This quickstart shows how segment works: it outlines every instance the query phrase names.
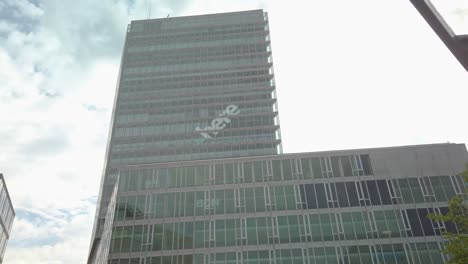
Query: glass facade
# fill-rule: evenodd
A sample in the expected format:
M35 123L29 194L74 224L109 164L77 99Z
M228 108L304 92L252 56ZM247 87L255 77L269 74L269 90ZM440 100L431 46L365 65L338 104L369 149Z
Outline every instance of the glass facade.
M412 169L406 166L414 161L389 160L382 163L382 158L395 150L388 149L376 149L369 151L363 150L358 152L342 151L331 154L316 153L170 163L131 166L121 169L110 246L108 263L204 263L373 263L444 263L445 257L439 251L443 246L444 241L440 235L445 231L457 232L456 225L431 220L426 216L431 213L447 213L447 200L463 191L464 186L463 178L456 173L449 175L438 175L439 171L463 169L463 159L455 166L453 160L428 173L407 173L422 169L423 162L414 162ZM450 155L438 156L440 146L435 145L433 149L424 149L424 154L444 160L450 160ZM420 146L413 149L403 148L399 151L402 157L420 155ZM400 173L389 175L393 168L400 168ZM444 148L450 149L453 145L445 144Z
M0 174L0 263L3 263L3 258L7 245L13 223L14 218L15 214L5 182L4 178L2 174Z
M128 26L120 73L104 174L102 179L93 237L98 238L103 231L104 220L119 167L126 165L187 160L197 160L260 155L281 154L281 143L267 14L260 10L242 12L135 21Z
M282 154L267 14L260 10L242 12L138 21L133 21L128 27L98 207L89 264L134 264L309 263L349 264L356 263L382 264L399 263L440 264L446 259L439 251L444 242L441 234L445 231L458 231L454 224L432 221L426 217L430 213L445 213L448 199L462 192L464 183L459 175L468 159L465 145L441 144L374 149L291 154Z

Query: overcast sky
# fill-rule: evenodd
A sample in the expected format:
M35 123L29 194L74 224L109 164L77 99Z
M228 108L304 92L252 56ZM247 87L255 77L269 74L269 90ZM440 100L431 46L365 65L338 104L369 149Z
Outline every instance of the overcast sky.
M73 0L1 0L0 8L0 172L4 173L17 215L4 261L9 264L35 263L64 264L85 263L89 246L114 94L126 27L130 20L148 18L148 0ZM153 0L151 18L246 10L262 8L269 12L271 35L284 151L289 152L307 152L325 150L449 142L468 143L468 75L421 17L408 0L377 1L373 0L298 1L222 0ZM468 34L468 5L466 0L442 0L452 5L444 9L449 14L455 14L451 21Z

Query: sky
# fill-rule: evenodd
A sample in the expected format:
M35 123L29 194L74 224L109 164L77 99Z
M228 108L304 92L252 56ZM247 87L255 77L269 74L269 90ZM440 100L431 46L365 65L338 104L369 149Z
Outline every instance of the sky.
M0 171L4 174L16 214L4 262L10 264L72 264L85 263L89 247L99 185L101 177L119 66L127 24L132 20L148 18L149 0L0 0ZM430 28L408 0L377 1L371 0L299 1L257 0L152 0L150 18L246 10L262 8L269 13L271 35L284 153L451 142L468 143L467 101L468 95L468 74ZM468 32L468 0L432 0L449 15L458 32Z

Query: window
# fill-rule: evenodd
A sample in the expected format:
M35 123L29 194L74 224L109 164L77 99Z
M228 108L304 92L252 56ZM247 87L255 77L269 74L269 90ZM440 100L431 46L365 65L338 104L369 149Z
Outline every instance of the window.
M426 202L435 202L435 198L434 191L430 182L429 177L420 177L422 178L418 178L418 180L421 190L423 197Z
M325 190L327 202L329 208L334 208L338 207L338 200L337 196L335 183L325 183Z
M343 240L344 238L344 232L342 216L340 213L335 213L333 214L332 215L332 222L334 222L333 231L334 240Z
M320 160L321 173L324 179L325 178L330 178L334 177L332 164L331 157L321 157Z
M214 185L215 184L215 180L216 174L215 165L209 165L208 168L208 183L206 184L210 185Z
M311 242L311 238L310 223L310 219L309 215L305 214L301 216L298 216L299 218L300 233L301 241L304 242Z
M294 194L296 206L296 209L301 209L306 208L306 202L304 198L305 198L305 192L304 185L294 185Z
M295 160L291 160L292 164L292 173L293 179L303 179L303 173L302 160L300 159L293 159Z
M263 181L273 181L273 165L271 160L267 160L262 162L262 171Z
M234 179L234 183L244 183L244 165L243 163L239 163L234 165L235 172L234 173L235 178Z
M373 175L373 173L370 158L368 154L363 154L365 155L360 155L361 163L364 171L364 175Z
M360 206L366 206L370 205L370 200L368 192L367 185L363 182L355 181L356 191L358 198Z
M366 227L369 238L377 238L377 231L378 231L376 222L375 215L373 211L368 211L367 214L367 223Z
M387 182L388 192L392 201L393 204L397 204L402 202L402 199L400 189L398 185L398 181L395 179L388 179Z
M462 195L464 192L464 183L463 179L459 176L450 176L450 178L453 188L455 191L455 195Z
M445 233L446 229L445 222L441 221L433 220L431 219L434 231L435 231L436 235L441 235L444 231ZM430 212L440 216L442 213L440 209L441 208L433 208L433 212Z
M315 189L313 184L305 184L305 187L304 185L306 199L307 209L313 209L318 208L315 193Z
M245 190L240 188L236 188L235 190L234 188L234 197L235 207L236 213L245 213Z
M351 162L352 172L353 176L362 176L364 175L364 171L363 166L361 159L361 156L357 155L353 155L352 157L351 155Z
M278 217L276 216L272 216L267 223L268 225L268 239L270 244L278 243L279 241L279 236L278 221Z

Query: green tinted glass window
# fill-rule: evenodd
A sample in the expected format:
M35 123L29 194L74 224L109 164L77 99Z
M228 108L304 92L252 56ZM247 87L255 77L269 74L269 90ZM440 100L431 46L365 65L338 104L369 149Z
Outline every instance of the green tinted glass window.
M141 246L143 239L143 226L139 225L138 226L134 226L132 244L132 252L137 252L141 251Z
M365 226L365 222L363 216L361 212L353 212L352 214L354 227L356 234L357 238L360 239L367 239L367 235Z
M296 210L296 202L295 197L294 186L288 185L290 186L284 186L284 191L286 202L286 206L288 210Z
M187 192L185 195L185 204L184 202L185 210L185 216L192 216L194 215L195 199L195 193L193 192Z
M194 233L195 239L195 248L203 248L205 244L205 236L204 238L205 233L204 226L204 221L196 221L195 224L195 229Z
M310 216L309 214L310 225L312 237L313 242L314 241L322 241L322 232L319 215L317 214L311 214Z
M216 230L216 247L224 247L226 243L225 240L225 228L226 230L225 224L225 220L216 220L216 226L215 224Z
M291 243L297 243L301 242L300 231L299 226L298 219L296 215L292 215L294 216L288 216L289 228L290 235L290 239Z
M284 180L292 180L292 173L291 164L291 160L283 160L281 161L282 165L283 173Z
M193 222L186 222L184 226L184 233L183 240L184 238L183 244L183 248L186 249L192 249L193 247L193 233L194 231Z
M289 243L289 234L288 221L287 216L278 216L278 232L279 230L280 243Z
M166 223L165 225L164 223L163 240L163 250L172 250L173 248L174 229L174 223Z
M333 240L332 223L329 214L321 214L320 217L321 226L324 240L326 241L330 241Z
M250 218L246 220L247 226L247 241L248 245L257 245L257 232L256 219L254 218Z
M283 186L278 186L274 187L275 194L275 198L276 206L277 210L286 210L286 206L285 195Z
M274 160L273 162L272 160L273 172L273 176L275 181L279 181L283 179L282 175L281 162L280 160Z
M122 239L121 252L130 252L131 248L131 241L133 233L133 226L126 226L123 228Z
M163 228L163 224L155 224L153 230L153 251L160 251L162 248Z
M244 163L244 181L245 183L249 183L253 182L253 163Z
M441 176L440 178L441 184L440 188L441 187L444 191L448 199L450 199L455 196L455 192L449 176Z
M227 219L225 223L226 237L226 246L235 246L236 242L235 238L236 238L235 220L231 219Z
M409 178L408 180L413 196L415 203L423 203L424 201L424 200L420 186L417 178Z
M413 203L414 201L411 190L410 186L407 179L398 179L398 184L400 188L400 190L404 203Z
M262 187L259 187L255 188L255 202L256 212L264 212L265 210L265 203L264 192L264 188Z
M245 198L246 204L245 202L246 207L246 211L249 213L255 212L255 201L254 188L246 188L245 191Z
M310 159L303 159L301 160L302 166L303 175L304 179L311 179L313 178L312 171L310 165Z
M352 217L351 213L342 213L342 217L343 227L345 234L346 239L348 240L352 240L356 239L356 234L355 236L354 228L353 224Z

